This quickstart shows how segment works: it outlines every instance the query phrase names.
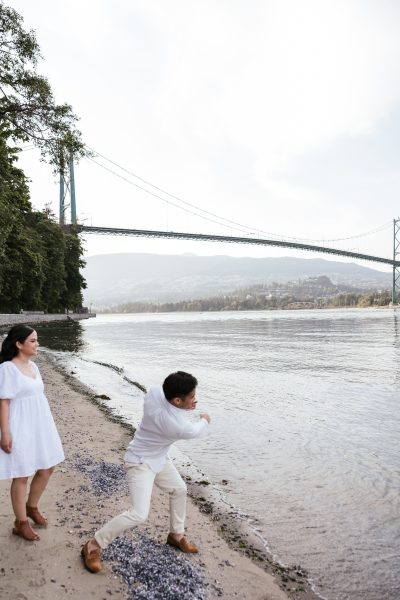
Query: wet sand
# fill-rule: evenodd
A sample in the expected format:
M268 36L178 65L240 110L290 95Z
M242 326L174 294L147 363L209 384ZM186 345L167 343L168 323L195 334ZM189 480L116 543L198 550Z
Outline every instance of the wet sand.
M58 466L42 499L41 508L48 517L50 523L46 529L38 529L42 539L32 544L11 534L13 517L9 496L9 481L0 481L0 598L11 600L54 600L65 598L125 599L139 597L157 598L157 590L147 591L140 579L127 583L113 571L112 560L105 560L103 572L95 575L84 570L80 555L81 546L104 522L128 507L128 499L123 483L117 478L110 488L110 480L102 479L110 493L106 497L88 475L92 473L118 473L126 447L133 433L101 410L87 388L59 369L48 355L42 353L36 360L45 383L46 392L64 447L66 461ZM188 500L187 537L197 544L200 550L198 555L185 555L166 546L165 542L168 530L168 499L155 488L148 522L129 533L125 544L140 556L151 574L163 562L165 569L175 558L186 577L201 581L197 597L195 588L192 597L250 600L285 600L289 598L305 600L316 597L305 587L303 573L283 570L271 561L263 560L224 524L225 535L221 535L221 521L199 502ZM176 600L186 598L184 594L175 596ZM114 569L121 571L121 564L114 565ZM159 561L153 568L152 559Z

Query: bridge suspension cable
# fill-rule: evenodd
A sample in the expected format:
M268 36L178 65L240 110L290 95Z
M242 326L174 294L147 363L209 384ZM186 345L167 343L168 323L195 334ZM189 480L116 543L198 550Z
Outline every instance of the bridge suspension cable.
M117 177L172 206L206 220L230 229L253 235L258 234L268 235L283 240L289 240L301 242L316 242L320 243L346 241L365 237L379 232L391 227L392 222L389 221L375 228L362 233L341 238L325 239L319 239L301 238L278 234L270 232L257 228L248 226L226 218L206 210L183 199L155 185L100 153L91 147L86 146L88 150L97 156L105 160L119 169L165 195L209 216L214 217L214 219L209 218L178 205L157 194L156 194L121 175L90 157L88 159Z
M155 185L125 168L91 148L87 147L98 156L109 162L118 168L160 192L196 210L225 222L226 223L222 223L208 219L212 222L219 224L232 229L232 225L238 226L240 227L239 231L244 232L245 229L254 234L254 232L265 233L278 237L283 237L278 235L263 231L257 228L252 228L237 222L218 215L212 212L206 210L200 207L190 203L175 195L170 193ZM93 161L100 166L108 170L116 176L121 178L129 183L136 184L109 169L100 163ZM174 206L181 210L185 210L184 208L174 203L169 202ZM205 219L206 217L197 214L190 211L186 211ZM156 197L166 202L168 202L165 198L156 195ZM140 187L143 190L148 193L153 194L144 188Z
M130 184L152 196L161 200L166 203L176 207L181 210L198 217L214 223L220 225L233 229L242 233L246 233L249 235L251 232L254 236L254 232L258 230L251 230L247 232L242 229L225 224L200 214L198 214L191 210L184 207L182 207L171 201L166 199L159 195L148 190L142 186L131 181L125 177L116 173L116 172L100 163L89 157L89 160L104 169L125 181Z

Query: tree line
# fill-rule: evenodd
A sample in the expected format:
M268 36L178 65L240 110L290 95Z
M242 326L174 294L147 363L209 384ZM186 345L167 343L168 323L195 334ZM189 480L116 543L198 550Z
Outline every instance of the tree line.
M97 311L102 313L187 312L262 310L275 310L319 308L356 307L385 306L391 303L391 294L389 290L377 290L363 291L348 285L339 286L332 283L328 277L322 276L281 283L262 284L250 286L229 294L220 295L208 298L192 299L174 302L155 303L151 302L130 302Z
M52 165L55 171L62 169L71 152L77 157L85 155L85 149L76 126L77 118L68 104L55 104L51 88L46 78L37 73L37 64L40 58L40 50L34 31L25 31L21 15L0 1L0 312L18 312L23 309L57 312L78 307L82 305L82 290L86 284L79 270L84 264L82 258L83 250L78 233L72 228L61 230L49 208L42 211L34 210L31 203L27 178L17 164L21 143L30 142L39 149L43 159Z

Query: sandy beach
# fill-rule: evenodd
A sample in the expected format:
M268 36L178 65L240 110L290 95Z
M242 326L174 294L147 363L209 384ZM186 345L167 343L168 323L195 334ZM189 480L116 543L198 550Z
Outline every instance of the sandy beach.
M239 549L234 547L235 535L222 536L217 518L201 510L201 503L188 500L187 536L201 548L198 555L187 556L165 545L168 528L168 503L166 497L154 490L149 521L126 536L123 541L125 552L134 557L137 564L129 581L124 580L124 564L115 560L120 550L110 551L103 571L95 576L84 569L80 555L81 546L105 520L128 508L128 500L121 468L123 453L132 433L100 409L86 387L58 368L49 355L42 353L36 361L41 371L49 401L63 442L66 461L58 466L42 500L41 507L49 520L48 528L39 530L41 540L32 544L11 534L13 515L9 498L9 481L0 481L1 518L0 523L1 554L0 563L0 598L10 600L52 600L71 597L77 599L95 598L99 600L111 598L125 599L136 598L214 598L260 600L310 599L315 597L305 586L304 576L301 572L281 570L273 561L251 560L248 555L253 553L239 541ZM171 564L182 578L168 583L172 591L161 593L154 574L161 565Z

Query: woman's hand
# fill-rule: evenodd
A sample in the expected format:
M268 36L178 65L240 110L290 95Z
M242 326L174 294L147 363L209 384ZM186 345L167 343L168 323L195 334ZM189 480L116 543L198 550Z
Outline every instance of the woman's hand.
M8 433L3 433L1 437L0 444L1 449L8 454L11 453L12 447L12 439L10 434Z

